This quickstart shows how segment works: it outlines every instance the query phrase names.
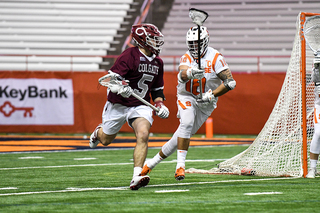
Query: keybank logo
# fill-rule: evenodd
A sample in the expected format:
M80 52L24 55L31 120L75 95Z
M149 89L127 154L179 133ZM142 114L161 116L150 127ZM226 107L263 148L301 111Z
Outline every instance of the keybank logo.
M6 79L0 79L0 125L74 125L74 111L73 84L72 79L45 79L31 78L21 79L10 78Z
M63 87L59 87L56 89L42 89L37 87L39 86L29 86L25 89L19 89L13 88L8 85L4 87L0 85L0 98L15 98L22 102L26 98L68 98L66 91L68 90L61 88Z

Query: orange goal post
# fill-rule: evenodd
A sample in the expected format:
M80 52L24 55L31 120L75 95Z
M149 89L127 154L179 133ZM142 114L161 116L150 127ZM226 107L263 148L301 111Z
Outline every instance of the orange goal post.
M310 48L306 46L306 42L304 36L304 22L310 17L320 15L320 13L313 13L301 12L297 17L295 41L294 41L290 60L282 87L274 107L268 119L263 128L252 144L244 151L233 157L218 164L218 167L207 170L192 168L186 170L187 173L224 174L252 175L261 176L269 176L273 177L280 176L284 176L305 177L308 169L308 153L314 130L313 118L314 104L314 84L311 79L312 70L314 55Z

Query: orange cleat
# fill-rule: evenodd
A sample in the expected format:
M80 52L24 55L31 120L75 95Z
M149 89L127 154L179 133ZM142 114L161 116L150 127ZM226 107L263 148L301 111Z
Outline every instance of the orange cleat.
M175 175L175 179L178 181L180 181L184 179L185 177L185 169L182 167L181 167L177 169Z
M151 172L151 169L146 165L148 164L145 164L142 170L141 175L144 176Z

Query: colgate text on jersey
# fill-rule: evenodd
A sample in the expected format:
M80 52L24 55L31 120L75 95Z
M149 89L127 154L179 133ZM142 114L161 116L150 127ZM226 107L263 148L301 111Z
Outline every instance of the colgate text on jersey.
M146 72L154 74L156 74L157 76L159 67L155 65L149 64L139 64L139 68L138 71L141 72Z

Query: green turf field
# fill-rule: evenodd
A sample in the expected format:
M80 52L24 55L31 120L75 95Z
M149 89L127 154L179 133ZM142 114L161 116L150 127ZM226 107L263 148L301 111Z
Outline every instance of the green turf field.
M157 166L150 174L151 179L149 185L136 191L132 191L128 188L132 177L133 168L132 155L133 149L123 150L97 150L66 152L41 152L0 154L0 212L109 212L159 212L163 213L172 212L268 212L319 212L320 194L319 178L314 179L294 178L274 178L231 175L219 175L187 174L184 181L178 182L174 179L175 163L175 154ZM188 155L187 169L191 167L209 169L215 166L219 161L196 161L194 160L227 159L244 150L248 146L215 146L213 147L190 147ZM152 157L159 149L149 149L148 158Z

